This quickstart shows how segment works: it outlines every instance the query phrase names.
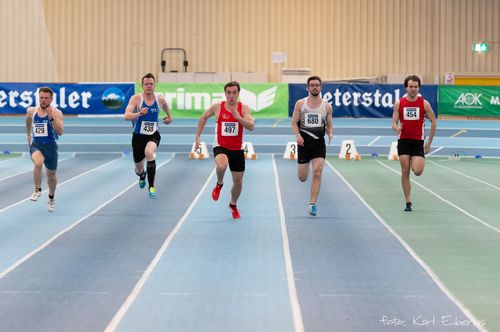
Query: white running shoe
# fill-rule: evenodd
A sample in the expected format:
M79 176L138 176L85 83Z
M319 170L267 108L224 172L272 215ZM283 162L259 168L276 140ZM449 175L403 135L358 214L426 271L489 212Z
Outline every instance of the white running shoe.
M48 201L48 211L52 213L55 208L55 199L53 198L49 198Z
M31 194L30 199L30 200L35 201L39 200L38 199L41 195L41 191L36 190Z

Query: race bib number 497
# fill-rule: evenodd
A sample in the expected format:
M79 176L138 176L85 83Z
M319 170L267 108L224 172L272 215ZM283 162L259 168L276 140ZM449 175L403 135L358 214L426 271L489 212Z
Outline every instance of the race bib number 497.
M419 120L420 118L420 108L418 107L404 107L403 111L404 119L405 120Z
M222 133L221 131L222 136L237 136L238 134L238 123L236 122L222 122Z

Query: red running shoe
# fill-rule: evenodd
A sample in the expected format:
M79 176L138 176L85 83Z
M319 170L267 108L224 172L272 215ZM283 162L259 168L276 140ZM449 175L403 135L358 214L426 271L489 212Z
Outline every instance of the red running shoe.
M229 208L231 211L233 219L238 219L240 218L240 214L235 204L233 207L230 203L229 205Z
M217 185L213 188L212 193L212 197L214 201L217 201L219 198L221 190L223 186L218 183L215 184Z

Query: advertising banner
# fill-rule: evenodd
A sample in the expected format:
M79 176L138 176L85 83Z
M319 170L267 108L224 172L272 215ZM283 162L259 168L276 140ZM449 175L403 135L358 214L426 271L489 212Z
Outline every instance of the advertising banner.
M402 97L406 92L402 84L348 84L322 83L322 98L333 106L333 117L350 117L381 118L392 117L394 103ZM289 115L292 115L296 101L307 96L306 84L289 84ZM437 95L437 85L422 85L420 89L420 93L430 104L436 115L438 110Z
M164 95L166 99L174 117L185 118L197 118L213 103L220 102L225 100L224 87L224 83L156 83L155 92ZM248 105L251 109L253 118L288 118L288 89L287 84L280 83L248 84L241 84L240 101ZM139 82L136 87L137 92L141 92L142 88ZM164 116L163 112L160 116Z
M100 115L123 114L128 101L134 92L134 83L100 83L90 84L84 83L80 84L58 83L0 83L0 115L9 114L25 114L28 107L39 105L38 96L38 88L44 86L50 87L54 92L53 106L58 108L65 114L85 114Z
M490 86L439 86L439 102L440 114L444 115L459 116L500 117L500 87Z

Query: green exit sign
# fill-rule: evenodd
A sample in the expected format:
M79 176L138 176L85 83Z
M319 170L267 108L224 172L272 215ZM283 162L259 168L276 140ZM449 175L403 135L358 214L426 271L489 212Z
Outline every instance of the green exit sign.
M477 43L473 44L473 52L483 53L487 53L489 50L489 45L486 43Z

